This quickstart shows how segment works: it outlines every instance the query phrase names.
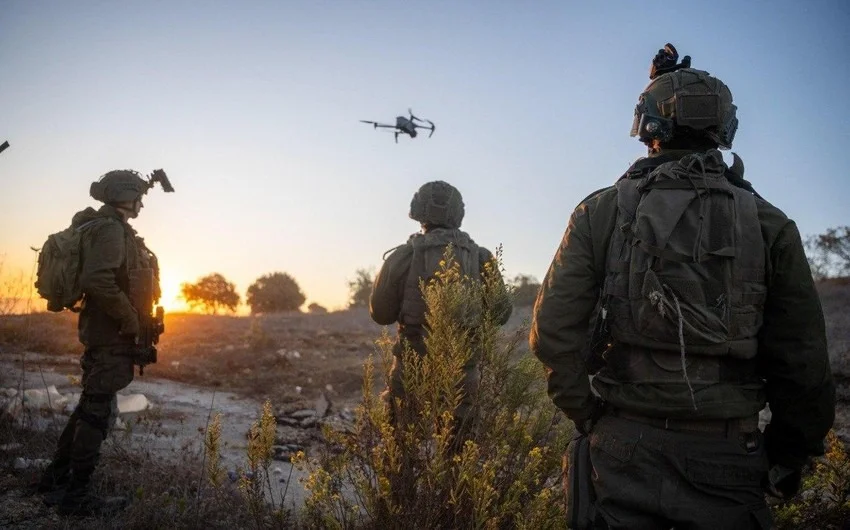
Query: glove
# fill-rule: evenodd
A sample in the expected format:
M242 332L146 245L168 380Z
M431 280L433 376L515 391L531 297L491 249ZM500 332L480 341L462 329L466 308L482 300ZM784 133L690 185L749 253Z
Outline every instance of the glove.
M766 478L764 488L768 494L779 499L786 500L796 495L800 489L802 476L801 470L791 468L778 464L771 467Z

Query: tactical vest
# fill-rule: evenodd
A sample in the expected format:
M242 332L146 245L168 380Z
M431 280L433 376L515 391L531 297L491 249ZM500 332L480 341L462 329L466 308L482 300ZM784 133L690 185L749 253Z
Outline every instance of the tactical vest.
M457 229L435 228L424 234L414 234L408 242L413 248L411 262L404 289L399 321L406 329L413 327L412 331L419 329L425 324L426 304L420 286L420 279L426 284L434 278L439 270L447 245L452 245L455 260L461 268L461 274L474 278L480 278L479 247L467 233Z
M730 184L725 175L726 167L719 152L713 150L706 153L689 155L678 161L665 163L653 169L626 175L617 182L617 227L611 237L607 260L603 297L611 333L619 353L638 357L618 361L619 365L628 367L630 382L661 383L692 381L704 384L751 378L752 374L737 373L728 366L747 366L752 373L758 348L757 335L762 323L763 305L766 297L765 270L765 249L753 194Z

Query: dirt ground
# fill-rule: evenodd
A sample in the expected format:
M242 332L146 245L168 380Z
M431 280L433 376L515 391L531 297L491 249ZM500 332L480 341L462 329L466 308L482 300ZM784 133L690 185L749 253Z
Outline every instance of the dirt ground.
M325 399L329 405L325 420L349 422L362 394L362 363L371 354L381 357L375 343L385 331L393 335L394 329L374 325L365 308L319 315L297 313L247 317L176 314L166 316L166 332L160 341L158 363L146 367L144 376L138 377L125 392L144 393L152 402L160 432L156 444L177 445L200 442L214 392L217 396L215 410L222 412L229 427L223 436L228 444L224 462L230 469L238 466L245 447L245 434L267 398L279 419L278 444L311 450L320 438L318 426L294 424L290 415L323 406L316 403ZM42 388L54 383L62 394L75 391L80 370L77 362L83 349L76 340L76 314L38 314L0 317L0 389L20 386L22 368L27 370L26 388ZM850 280L826 282L819 286L826 321L831 361L838 385L836 432L846 441L850 441L850 319ZM0 484L0 511L7 509L8 502L21 503L23 511L40 509L5 490L4 483L14 484L13 473L3 469ZM530 308L521 308L515 311L505 331L522 330L530 317ZM280 489L297 481L284 457L276 466ZM290 490L288 503L295 508L303 499L303 487ZM22 367L21 358L30 364ZM14 528L29 528L25 523Z

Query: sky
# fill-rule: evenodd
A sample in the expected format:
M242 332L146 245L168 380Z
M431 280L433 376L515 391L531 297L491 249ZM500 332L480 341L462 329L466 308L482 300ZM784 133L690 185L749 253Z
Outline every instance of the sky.
M149 191L140 217L131 223L160 258L165 308L179 309L179 284L217 271L234 283L241 295L258 276L279 270L293 276L310 302L338 310L347 304L348 282L359 268L379 269L384 252L402 243L420 227L407 217L411 196L425 181L446 180L460 189L467 207L463 227L483 247L502 246L505 274L544 277L573 208L590 192L613 183L646 148L629 134L635 104L647 82L650 59L668 41L731 88L741 123L732 149L742 157L756 190L796 221L803 236L850 223L847 150L850 146L850 3L842 0L641 2L637 1L322 1L5 1L0 6L0 137L12 146L0 155L0 254L5 270L30 272L37 248L49 234L67 227L74 212L98 204L88 196L89 184L111 169L166 170L177 192ZM434 137L398 138L358 122L363 120L391 121L409 108L438 125Z

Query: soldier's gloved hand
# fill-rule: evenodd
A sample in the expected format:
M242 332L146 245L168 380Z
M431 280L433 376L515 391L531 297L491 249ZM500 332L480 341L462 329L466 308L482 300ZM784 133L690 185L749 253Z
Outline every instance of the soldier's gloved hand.
M606 404L603 400L595 396L586 410L579 417L571 418L574 422L576 430L583 435L588 435L592 430L594 426L604 413Z
M778 464L771 467L765 480L764 490L770 495L783 500L789 499L798 493L800 488L802 475L801 470L791 468Z

